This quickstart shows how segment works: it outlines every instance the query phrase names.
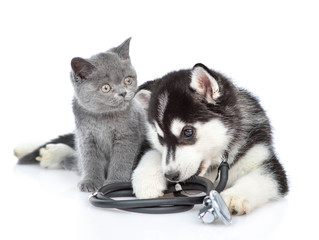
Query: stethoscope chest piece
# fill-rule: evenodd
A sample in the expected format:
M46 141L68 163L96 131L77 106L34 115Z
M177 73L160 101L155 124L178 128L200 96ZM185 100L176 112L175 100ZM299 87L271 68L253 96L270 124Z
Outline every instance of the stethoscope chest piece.
M199 215L199 219L201 219L203 223L209 223L213 222L218 219L224 223L224 224L229 225L231 224L232 218L230 213L224 201L218 192L214 190L212 190L209 195L209 196L205 197L203 203L204 207L200 210Z

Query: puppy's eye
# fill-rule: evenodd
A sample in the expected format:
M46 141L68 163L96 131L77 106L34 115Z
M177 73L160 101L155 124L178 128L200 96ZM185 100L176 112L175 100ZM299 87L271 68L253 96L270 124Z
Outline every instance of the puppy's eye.
M161 142L159 143L163 143L164 139L163 137L158 134L157 133L158 136L158 140Z
M158 134L158 139L160 144L163 145L164 145L164 138Z
M111 86L108 84L104 84L106 85L103 85L101 89L104 93L108 93L111 89Z
M126 77L124 81L125 84L127 85L131 85L133 82L133 78L131 77Z
M188 125L183 128L180 134L179 143L183 145L190 145L195 144L197 140L196 135L196 128L195 128L192 126Z
M195 133L195 130L191 127L185 127L182 131L184 137L189 138L193 137Z

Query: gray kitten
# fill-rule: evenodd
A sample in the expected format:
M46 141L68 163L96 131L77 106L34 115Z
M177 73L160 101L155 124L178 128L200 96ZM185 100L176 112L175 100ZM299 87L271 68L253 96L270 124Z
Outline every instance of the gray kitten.
M78 58L73 58L71 62L72 69L71 76L71 80L74 88L73 111L76 125L75 138L75 144L78 160L78 167L82 178L78 185L81 191L94 191L104 184L122 181L130 181L132 171L143 141L145 137L145 112L143 108L134 98L137 87L136 73L130 61L129 50L130 38L117 47L111 49L106 52L95 55L88 59Z
M121 45L87 59L75 57L71 62L71 79L74 89L73 109L76 126L75 135L71 133L59 137L43 144L38 147L34 146L18 146L14 151L19 160L18 164L26 164L39 163L42 167L51 169L60 168L78 170L82 176L82 181L78 184L81 191L93 191L105 184L121 181L130 181L131 174L140 156L147 147L148 143L144 142L145 134L145 109L147 100L141 91L134 97L137 88L136 73L130 61L129 50L130 39L126 39Z

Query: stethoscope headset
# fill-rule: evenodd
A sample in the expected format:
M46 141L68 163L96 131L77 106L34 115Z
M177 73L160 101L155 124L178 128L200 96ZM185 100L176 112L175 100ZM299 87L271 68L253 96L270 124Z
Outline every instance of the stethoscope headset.
M106 208L115 208L127 211L141 213L158 214L177 213L189 210L193 208L195 204L203 204L203 206L200 210L198 216L202 221L204 223L211 223L218 219L226 225L230 225L232 218L230 213L225 203L219 194L226 186L228 178L229 165L227 161L223 161L218 168L218 174L216 179L220 178L219 182L216 188L214 188L214 184L206 178L198 176L194 176L184 182L177 183L169 183L167 189L163 194L173 193L174 197L165 197L149 199L116 200L115 198L122 197L134 197L132 186L130 182L115 183L103 186L97 191L90 195L89 199L90 203L97 207ZM205 196L186 196L184 191L193 191L193 190L202 192L206 194Z

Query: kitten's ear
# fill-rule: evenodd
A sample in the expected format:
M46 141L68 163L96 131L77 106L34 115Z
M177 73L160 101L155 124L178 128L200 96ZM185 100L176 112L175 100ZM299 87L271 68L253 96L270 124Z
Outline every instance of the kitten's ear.
M148 109L151 96L151 92L147 90L143 89L139 91L138 91L135 96L135 98L142 106L146 111Z
M84 59L82 58L76 57L71 60L71 65L73 72L74 70L75 75L81 78L81 79L85 79L92 73L95 68L95 66L94 66L90 63Z
M130 45L131 37L126 40L120 45L113 50L122 58L125 59L130 59L129 53L129 49Z
M190 87L207 100L208 104L209 103L215 104L220 95L220 90L219 85L215 78L211 75L209 69L204 65L200 63L197 63L193 68L191 72L191 80Z

